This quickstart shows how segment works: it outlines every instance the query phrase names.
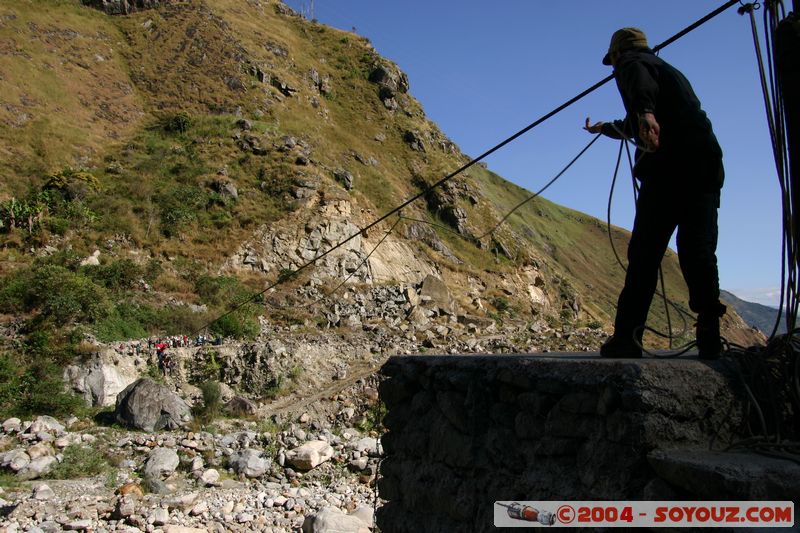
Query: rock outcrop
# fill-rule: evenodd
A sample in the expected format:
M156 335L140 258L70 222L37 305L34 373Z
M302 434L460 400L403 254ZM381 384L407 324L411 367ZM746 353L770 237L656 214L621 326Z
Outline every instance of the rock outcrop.
M140 374L144 371L144 361L137 358L124 356L109 348L100 350L87 361L83 361L66 367L64 371L64 381L72 391L82 396L89 406L107 406L114 405L118 394L139 378Z
M124 389L117 397L115 413L116 420L125 426L148 431L163 429L175 429L181 426L191 418L189 405L167 387L159 384L147 378L141 378Z
M81 0L84 4L101 10L110 15L127 15L134 12L156 8L160 6L178 2L180 0Z

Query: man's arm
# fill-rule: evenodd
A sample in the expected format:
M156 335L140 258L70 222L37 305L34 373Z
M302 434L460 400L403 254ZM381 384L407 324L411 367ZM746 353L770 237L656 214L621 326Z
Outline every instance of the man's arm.
M635 127L636 136L647 149L653 151L657 150L659 146L660 126L654 114L659 91L659 86L656 78L657 74L641 61L630 60L621 62L615 73L620 90L624 93L629 106L628 111L636 116Z
M626 116L626 120L616 120L609 122L597 122L594 124L590 124L590 118L587 117L584 128L587 132L595 134L600 133L614 139L629 139L634 137L630 122Z

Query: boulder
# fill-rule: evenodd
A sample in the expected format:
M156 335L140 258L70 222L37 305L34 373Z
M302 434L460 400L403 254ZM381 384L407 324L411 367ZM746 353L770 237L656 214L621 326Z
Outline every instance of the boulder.
M200 481L204 484L208 486L212 486L217 485L220 479L220 473L215 469L208 469L203 472L200 477Z
M41 484L34 488L33 494L33 498L37 500L52 500L55 496L55 492L46 484Z
M47 415L43 415L36 418L32 424L25 430L25 433L33 435L44 432L58 434L62 434L65 430L65 426L53 417Z
M369 437L364 437L355 442L355 449L360 452L365 453L371 456L376 457L380 455L379 450L379 443L377 438Z
M287 453L287 459L292 466L301 470L310 470L332 458L334 452L332 446L327 442L319 440L310 441L295 449L291 450Z
M18 432L21 426L21 419L13 417L4 421L2 425L3 431L7 433Z
M31 457L22 449L17 449L3 454L2 462L2 466L7 467L16 472L21 470L29 465L31 461Z
M44 456L33 460L26 466L17 472L17 478L24 480L30 480L37 479L51 470L57 461L56 457L50 456Z
M257 411L257 404L251 400L240 396L233 396L225 405L225 412L233 416L239 417L255 415Z
M118 422L126 426L150 432L162 429L175 429L183 425L183 423L191 419L190 408L187 403L165 386L157 383L147 378L141 378L128 386L118 395L116 404L115 417Z
M32 460L47 456L54 456L55 452L52 446L45 442L40 442L33 445L28 448L27 452Z
M413 150L421 152L426 152L425 142L422 136L418 131L414 130L410 130L405 132L404 136L404 140L409 146Z
M386 99L395 97L399 93L406 93L409 89L409 83L407 75L393 65L385 64L379 64L370 72L369 80L379 86L381 99Z
M331 507L325 507L313 515L306 517L302 527L303 533L369 533L369 526L356 516L345 514L337 508Z
M92 406L109 406L113 405L119 393L139 377L139 370L135 364L135 359L131 357L121 357L112 350L107 350L91 357L87 362L68 366L64 372L64 380L75 393L82 395L87 405Z
M352 190L354 185L354 178L352 174L346 170L342 169L334 171L334 178L344 186L346 190Z
M167 448L155 448L150 453L144 467L144 473L146 478L156 478L160 479L168 476L175 472L180 462L178 455L173 449Z
M249 478L254 478L259 477L265 474L271 465L271 460L261 457L261 452L253 449L246 449L231 456L229 464L236 474L242 474Z
M112 517L117 520L123 520L133 515L136 511L136 497L132 496L121 496L116 502Z
M448 288L442 280L437 277L429 274L424 280L421 288L420 295L421 300L449 314L453 313L455 305Z

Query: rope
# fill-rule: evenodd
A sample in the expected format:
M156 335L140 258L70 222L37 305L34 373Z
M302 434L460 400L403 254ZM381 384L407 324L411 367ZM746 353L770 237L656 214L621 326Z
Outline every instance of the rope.
M663 333L651 327L645 325L635 329L633 333L633 341L647 354L657 358L671 358L679 356L687 352L697 344L695 342L691 342L679 348L674 352L667 354L660 354L647 350L639 340L639 334L646 330L651 332L660 337L668 339L670 349L674 348L672 344L674 338L680 338L688 332L688 323L686 318L691 315L675 302L667 298L663 273L663 269L659 266L659 275L661 283L661 291L655 294L663 298L665 309L669 334ZM607 216L606 225L608 238L617 263L623 271L627 273L627 268L621 258L613 241L611 218L612 202L620 166L623 146L626 148L633 186L634 204L638 204L638 188L633 172L634 164L631 157L629 145L625 135L614 124L610 123L615 130L623 137L620 142L620 146L609 192L609 197L607 205ZM676 335L673 331L669 306L676 310L683 323L682 331Z
M613 73L563 103L477 157L469 161L412 197L408 199L367 225L358 232L344 239L334 246L305 263L286 276L282 276L275 282L263 290L254 294L196 330L192 335L193 336L207 329L213 324L236 311L277 286L311 266L334 251L382 222L445 183L456 176L512 142L612 80L614 76ZM740 0L729 0L721 6L653 48L654 52L657 52L715 17L737 3Z
M780 84L773 66L773 39L779 20L779 11L785 15L781 1L773 0L765 4L763 21L766 34L767 61L765 66L754 11L760 7L759 3L742 4L739 13L749 15L765 109L781 193L783 222L780 311L766 347L745 348L729 343L728 353L734 360L735 368L746 397L743 409L743 432L747 437L729 444L726 450L744 449L767 456L790 460L800 464L800 397L800 344L795 327L797 313L800 302L798 298L798 249L800 242L794 232L795 212L800 206L796 205L789 170L789 159L785 119L786 111ZM784 306L788 334L781 336L775 336Z
M597 134L569 163L546 184L536 192L515 206L502 217L499 222L488 231L476 239L481 240L487 236L492 234L517 210L540 195L561 177L601 136L601 134Z

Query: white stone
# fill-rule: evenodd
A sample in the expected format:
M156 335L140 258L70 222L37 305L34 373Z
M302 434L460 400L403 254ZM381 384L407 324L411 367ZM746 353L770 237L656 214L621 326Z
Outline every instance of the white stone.
M13 417L4 421L2 426L4 432L8 433L15 432L19 432L21 425L21 419Z
M377 456L379 448L378 447L378 439L370 437L363 437L356 442L355 447L357 451L366 453L372 456Z
M330 507L325 507L313 515L308 516L303 523L302 528L303 533L369 533L370 530L362 520L355 516L343 514L338 508Z
M178 525L166 525L163 529L163 533L208 533L209 530L206 528L200 528L190 527Z
M208 504L204 499L193 506L189 513L192 516L198 516L208 512L209 508Z
M219 472L215 469L209 469L204 471L200 478L200 480L206 485L213 486L219 483L220 476Z
M46 415L38 416L24 432L35 435L41 432L52 432L60 435L64 432L65 426L60 423L53 417Z
M350 516L356 517L360 520L367 526L371 528L374 523L374 510L372 506L360 505L355 510L350 513Z
M145 476L158 479L171 475L178 467L180 460L175 450L167 448L155 448L150 453L144 468Z
M38 443L34 445L29 447L27 452L31 459L34 460L40 457L49 456L55 455L55 451L52 446L46 443Z
M200 494L196 492L190 492L192 493L183 494L171 497L163 500L162 505L166 505L168 509L179 509L184 512L186 512L193 508Z
M330 444L321 440L317 440L308 442L299 447L294 449L287 453L287 461L296 468L303 470L310 470L323 463L329 460L333 457L334 451Z
M2 464L17 472L26 467L30 464L31 460L30 456L22 449L18 449L7 453Z
M155 526L160 526L166 524L169 520L169 513L167 509L163 508L156 508L150 515L147 520L147 522Z
M92 524L91 520L84 519L82 520L75 520L62 525L64 529L70 531L88 531L92 529Z
M246 449L230 457L229 463L233 469L238 474L242 474L249 478L261 477L269 469L271 461L260 456L260 451L252 449Z
M34 489L33 494L34 499L39 500L49 500L55 497L55 492L46 484L41 484Z
M44 456L32 460L28 465L17 472L17 477L24 480L30 480L39 478L50 470L57 461L57 459L53 456Z

